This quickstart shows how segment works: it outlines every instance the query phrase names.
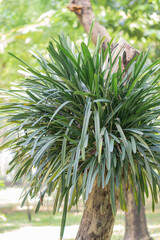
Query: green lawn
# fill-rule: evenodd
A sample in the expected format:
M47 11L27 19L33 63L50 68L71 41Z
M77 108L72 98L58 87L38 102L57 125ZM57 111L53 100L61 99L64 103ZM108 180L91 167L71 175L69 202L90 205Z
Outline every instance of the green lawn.
M51 211L40 211L39 213L35 214L34 211L31 211L31 216L32 220L33 221L29 222L28 216L26 211L18 211L14 208L12 207L8 207L10 208L1 208L1 213L4 213L7 220L5 221L0 220L0 233L11 230L21 228L19 227L26 226L60 226L61 224L61 213L57 213L57 214L53 216ZM67 217L67 221L66 225L70 226L71 225L77 224L77 226L80 222L81 216L81 214L72 212L73 213L68 213Z

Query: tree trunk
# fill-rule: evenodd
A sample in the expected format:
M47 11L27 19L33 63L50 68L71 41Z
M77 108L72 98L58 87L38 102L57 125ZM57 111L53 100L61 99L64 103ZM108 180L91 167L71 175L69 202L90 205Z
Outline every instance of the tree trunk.
M94 240L102 239L106 240L110 239L112 233L114 221L114 217L112 216L110 202L110 197L103 198L103 191L108 191L103 189L97 189L98 195L93 189L88 199L77 236L76 240ZM152 239L149 235L146 224L145 214L143 205L141 205L141 211L139 215L138 213L137 206L134 206L133 201L133 194L131 202L131 193L128 193L128 200L127 204L128 208L125 219L126 219L126 227L125 240L135 240L140 239L147 240ZM68 6L68 9L76 14L80 22L84 28L87 34L89 34L92 22L95 17L92 9L90 0L71 0ZM120 54L122 61L122 71L133 58L136 55L140 53L138 50L133 47L127 42L122 38L116 44L112 44L111 49L114 53L113 58L122 49ZM105 36L106 38L102 46L105 50L107 48L107 44L111 39L111 38L105 27L100 24L96 19L91 34L92 43L96 44L98 35L99 34L101 38ZM106 212L105 215L109 217L101 216L100 210L98 211L99 206L103 206ZM103 220L98 229L100 217L104 218L104 225ZM129 238L131 234L131 231L134 232L133 238ZM101 205L100 205L100 201L101 203L104 198L105 202ZM111 218L108 221L107 218Z
M31 213L29 206L29 202L28 199L26 203L27 207L27 214L29 222L33 221L32 220Z
M138 213L137 205L135 203L133 193L130 188L130 190L128 190L126 198L127 202L127 206L128 210L125 214L125 231L124 240L152 240L152 239L149 234L147 228L145 213L145 210L141 200L141 204L140 213Z
M115 218L115 216L113 216L112 210L110 202L110 186L109 184L102 189L102 187L98 187L97 185L97 181L95 181L94 185L91 192L85 205L85 208L80 225L76 238L76 240L109 240L111 237L113 229ZM116 208L117 210L118 202L118 192L116 195Z

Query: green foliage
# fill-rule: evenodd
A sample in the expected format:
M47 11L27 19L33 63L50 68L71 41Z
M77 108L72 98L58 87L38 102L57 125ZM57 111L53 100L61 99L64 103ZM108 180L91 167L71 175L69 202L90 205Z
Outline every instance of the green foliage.
M18 67L14 60L9 57L7 52L12 52L27 61L31 61L33 66L35 63L34 59L30 59L27 53L28 49L34 51L38 49L45 54L45 50L49 41L51 35L55 37L62 31L67 32L70 36L75 29L74 38L77 38L78 36L83 34L83 29L78 27L80 26L75 15L70 13L66 7L69 1L65 0L58 1L54 0L27 0L29 1L21 0L1 0L0 5L0 27L1 31L0 36L0 68L1 72L0 81L0 87L7 88L5 87L11 86L11 82L18 82L21 80L21 76L17 75Z
M0 191L4 186L4 181L2 180L0 180Z
M103 187L108 183L111 188L111 201L113 212L115 212L115 190L120 188L120 199L121 207L124 211L126 207L124 195L126 186L131 183L137 204L140 204L140 194L145 205L145 196L148 197L148 185L151 191L153 211L158 199L159 178L158 174L160 163L160 129L160 123L158 118L160 114L160 88L158 84L159 78L158 72L160 59L149 65L146 63L148 52L137 57L121 72L121 60L118 55L113 58L111 52L109 43L106 52L101 48L102 41L98 40L95 50L92 54L87 45L83 41L79 50L72 41L61 34L58 41L54 39L55 47L51 41L48 48L49 59L45 59L39 54L31 53L37 61L40 67L33 67L16 57L26 67L22 68L26 77L17 90L0 90L11 97L12 103L2 103L0 110L6 116L11 127L3 136L8 137L8 143L16 154L10 164L10 171L16 167L15 182L27 174L29 191L24 195L24 202L29 194L32 198L40 194L40 199L36 211L38 211L45 195L50 195L55 192L55 199L53 213L59 210L64 199L64 205L61 234L62 239L66 218L66 211L78 203L80 196L86 201L97 176L99 185ZM9 139L14 136L13 140Z
M8 56L7 52L11 52L33 65L35 64L34 58L32 60L26 50L30 49L34 52L37 48L41 53L46 54L45 50L49 41L50 36L56 37L62 31L68 35L75 41L78 39L83 41L86 39L86 35L75 14L70 12L66 7L70 0L27 0L0 0L0 7L0 69L1 73L0 78L0 87L6 88L11 85L11 82L18 82L21 80L21 76L17 75L17 71L18 67L14 60ZM96 18L106 27L111 36L117 37L121 36L134 46L136 48L141 51L146 51L150 45L151 49L149 58L153 60L157 59L160 54L160 34L159 25L160 19L159 4L159 0L135 0L131 1L127 0L94 0L91 1ZM78 46L80 41L77 41Z
M160 23L160 2L157 0L135 0L131 1L125 0L111 0L107 1L99 1L96 3L102 6L97 9L97 5L94 9L98 16L99 21L104 25L105 25L109 32L115 35L120 35L138 49L146 50L150 44L152 49L150 53L150 58L158 58L160 53L158 48L160 40L159 21Z

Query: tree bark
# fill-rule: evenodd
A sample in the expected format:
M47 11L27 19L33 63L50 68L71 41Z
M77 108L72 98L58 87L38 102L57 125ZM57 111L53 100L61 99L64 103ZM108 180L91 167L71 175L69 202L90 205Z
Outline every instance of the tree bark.
M106 197L103 199L103 191L108 191L103 189L96 190L99 194L94 193L95 189L93 189L88 199L77 236L75 240L102 240L106 240L110 239L112 232L114 223L114 219L111 213L110 199ZM128 212L126 212L126 231L124 240L147 240L152 239L149 235L146 224L145 212L142 204L141 211L139 215L138 213L137 206L134 206L131 200L131 194L129 191L127 198L128 200L127 204L128 208ZM80 22L84 28L87 34L89 34L92 22L95 17L92 9L90 0L71 0L68 6L68 9L76 14ZM122 48L121 53L120 51L122 72L129 62L133 59L135 55L139 54L140 52L129 44L127 41L122 38L120 38L117 44L113 43L111 47L113 59ZM101 39L104 35L106 38L102 46L105 50L107 47L107 42L110 42L111 38L105 27L100 24L96 19L91 34L92 43L96 44L98 35L99 34ZM99 223L99 219L101 219L101 215L97 207L104 199L103 209L104 208L106 212L105 215L109 217L104 217L104 222L98 229ZM132 216L132 221L130 220L130 216ZM129 238L129 237L133 235L133 238ZM133 194L132 199L133 200Z
M141 200L141 204L140 213L138 213L137 205L135 203L133 193L130 188L130 190L127 191L127 197L126 195L127 205L128 210L125 214L125 231L124 240L152 240L147 229L146 219L145 214L145 210Z
M76 238L76 240L110 240L112 234L115 218L115 216L113 216L112 210L110 202L110 188L109 184L103 188L97 186L97 181L95 181L94 185L91 192L85 205L85 208L80 225ZM116 194L116 210L118 206L118 191Z

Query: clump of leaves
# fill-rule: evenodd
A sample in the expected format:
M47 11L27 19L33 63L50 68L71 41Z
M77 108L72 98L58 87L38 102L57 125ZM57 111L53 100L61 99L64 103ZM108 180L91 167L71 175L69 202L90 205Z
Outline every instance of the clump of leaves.
M10 147L15 151L15 155L10 164L12 169L18 169L15 175L14 182L26 175L28 176L28 191L24 197L23 204L29 194L32 198L41 193L41 196L35 212L38 211L46 193L50 196L54 191L56 195L53 213L59 210L64 199L64 208L62 221L61 238L62 238L65 224L66 212L79 201L81 194L85 202L92 189L93 184L97 176L99 186L103 187L109 183L111 187L111 206L115 213L115 189L120 189L120 202L122 210L127 208L124 196L125 188L130 181L136 201L140 205L140 195L144 203L149 194L148 185L151 192L153 209L158 200L159 177L158 172L160 168L160 123L159 119L160 111L160 88L158 81L160 76L156 74L159 68L159 60L149 65L146 64L147 54L140 54L121 72L121 59L119 55L112 57L110 47L105 51L101 48L102 40L98 39L96 48L92 54L85 42L81 42L81 49L77 48L73 42L61 35L58 41L54 40L56 47L50 41L48 51L50 60L46 60L39 54L32 53L41 68L37 69L19 59L23 64L26 77L17 90L8 90L4 92L12 97L12 102L1 104L0 113L5 113L9 126L14 125L4 135L8 140L3 147Z

